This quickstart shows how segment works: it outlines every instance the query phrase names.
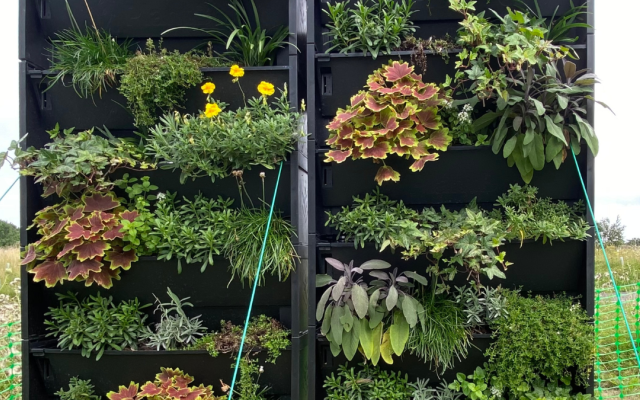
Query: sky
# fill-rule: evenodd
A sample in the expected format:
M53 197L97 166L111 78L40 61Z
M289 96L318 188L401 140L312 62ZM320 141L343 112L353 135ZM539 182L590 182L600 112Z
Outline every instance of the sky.
M596 188L595 213L598 220L607 217L613 220L619 215L626 227L625 235L628 240L640 236L640 145L639 124L632 119L638 115L637 78L629 61L636 57L629 56L629 42L621 39L636 37L635 20L624 21L619 18L625 15L631 18L640 14L640 1L628 0L615 0L607 7L597 7L601 2L596 4L596 72L602 83L596 87L596 98L605 102L615 111L615 115L604 109L597 107L595 128L600 141L600 152L596 159ZM18 139L18 0L5 0L0 2L0 56L0 134L0 150L6 149L11 141ZM16 184L0 204L0 219L19 225L19 188ZM6 166L0 169L0 197L18 175Z

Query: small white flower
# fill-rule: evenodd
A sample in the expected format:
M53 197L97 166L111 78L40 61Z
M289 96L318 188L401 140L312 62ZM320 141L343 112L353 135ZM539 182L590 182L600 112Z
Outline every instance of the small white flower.
M166 198L166 194L164 193L158 193L157 196L158 201L162 201Z
M473 111L473 107L469 104L465 104L463 108L463 110L464 112L469 113Z
M260 366L259 371L260 373L264 373L264 367L262 366Z
M463 111L458 114L458 118L459 122L464 123L469 122L470 120L469 114L467 112Z

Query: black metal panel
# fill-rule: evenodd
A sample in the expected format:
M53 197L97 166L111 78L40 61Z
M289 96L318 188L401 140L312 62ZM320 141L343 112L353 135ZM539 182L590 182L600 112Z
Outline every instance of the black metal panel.
M90 358L82 357L79 351L68 351L43 349L33 346L31 353L31 362L38 365L39 379L44 383L47 395L53 397L53 393L67 386L71 377L78 377L91 380L96 392L101 398L111 391L117 391L120 385L128 386L132 381L142 385L148 381L153 381L161 367L172 368L179 368L195 378L194 384L212 385L217 395L225 394L220 390L220 380L230 385L233 371L230 367L234 361L230 354L221 354L215 359L205 351L151 351L123 352L107 351L100 360L96 361L94 356ZM286 349L277 360L276 365L264 362L264 355L259 355L258 360L264 367L264 373L261 377L261 382L271 382L271 394L285 397L290 395L292 362L291 351Z

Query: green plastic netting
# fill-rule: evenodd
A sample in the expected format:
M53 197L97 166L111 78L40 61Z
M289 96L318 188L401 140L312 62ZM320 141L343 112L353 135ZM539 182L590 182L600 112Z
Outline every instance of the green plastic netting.
M20 360L21 352L20 327L20 322L10 322L12 323L0 324L0 399L5 400L13 400L21 398L21 364Z
M629 334L626 329L622 313L623 309L626 313L636 347L640 347L640 282L636 284L619 286L618 290L622 301L621 305L613 288L596 290L595 297L595 328L596 360L595 371L596 387L595 398L600 399L640 399L640 373Z

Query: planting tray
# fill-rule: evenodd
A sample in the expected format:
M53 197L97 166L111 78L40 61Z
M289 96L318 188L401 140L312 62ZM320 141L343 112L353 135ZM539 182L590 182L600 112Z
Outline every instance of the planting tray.
M37 369L38 382L44 398L54 398L53 394L62 388L68 389L69 378L90 379L95 388L95 393L102 398L110 391L117 391L120 385L128 386L130 382L136 382L141 386L148 381L153 381L156 374L161 372L160 367L179 368L196 379L192 385L212 385L216 395L223 396L220 380L230 385L233 372L234 357L230 354L221 354L214 359L205 351L106 351L101 359L96 362L95 355L89 358L82 357L79 350L63 350L39 347L34 344L31 349L31 357ZM264 352L258 356L259 365L264 366L264 373L260 378L260 383L271 385L270 393L279 398L290 398L292 377L292 350L288 349L282 352L275 365L265 362Z
M211 40L210 36L203 32L187 30L178 30L162 35L164 31L176 27L191 27L203 29L214 29L219 27L209 19L196 16L198 14L223 16L215 11L213 5L235 20L235 15L229 6L229 0L213 0L209 1L189 0L178 2L171 0L154 1L150 0L97 0L90 3L93 18L98 28L106 30L119 39L131 38L139 41L164 36L167 43L175 43L187 38L195 38L193 45L204 43ZM65 2L54 0L20 0L20 59L26 60L43 68L49 65L44 49L49 47L47 40L61 30L70 28L70 22L66 8ZM288 41L295 44L297 29L295 18L299 0L261 0L255 1L260 17L261 26L270 32L275 28L282 25L287 26L292 34ZM83 0L70 0L69 4L76 19L81 26L87 25L92 28L91 19ZM253 23L253 14L250 0L242 1ZM272 10L281 10L284 12L272 12Z
M527 240L522 244L518 241L512 241L499 248L506 253L505 260L513 263L505 273L506 279L495 278L491 280L483 277L483 284L495 287L499 285L511 289L521 289L523 293L532 292L538 294L558 294L565 293L575 296L587 296L585 263L587 256L586 241L569 240L543 244L541 240ZM315 273L328 273L337 278L339 273L324 261L329 257L348 263L353 260L355 266L372 259L383 259L400 271L415 271L425 276L425 268L431 264L423 257L403 261L400 248L394 253L388 249L380 252L372 244L356 249L353 243L337 242L321 242L317 244L318 269ZM460 273L454 282L457 287L463 285L467 282L465 274Z
M408 376L410 383L418 378L429 379L429 387L435 387L444 381L451 383L456 379L456 373L472 374L477 366L481 366L486 360L484 353L493 341L490 334L475 334L472 338L467 357L455 363L454 367L439 375L430 369L428 364L418 357L406 351L402 357L394 356L394 364L388 366L381 358L379 364L382 369L401 373ZM318 370L315 377L318 389L316 398L325 398L326 392L322 385L326 377L336 374L339 366L346 363L349 367L360 368L362 356L357 353L352 361L347 361L342 353L337 357L333 357L330 350L329 343L324 337L318 336L317 345Z
M28 72L30 77L29 82L28 95L34 98L33 102L38 108L39 122L42 129L51 129L57 122L63 128L73 127L82 130L96 126L105 127L111 130L135 130L133 117L127 106L127 99L114 87L103 93L101 97L96 94L93 99L80 97L70 85L71 77L66 77L67 87L60 81L49 89L47 77L53 75L50 71L32 70ZM232 83L233 78L229 74L229 68L204 68L203 82L210 81L217 85L213 96L214 100L227 103L227 109L236 109L244 105L242 94L236 83ZM256 86L262 81L268 81L281 90L289 81L289 66L282 66L246 68L245 76L239 81L248 99L260 96ZM199 84L187 90L185 107L179 112L197 114L205 107L207 95L203 94ZM71 114L68 110L75 110ZM276 90L276 95L281 94Z

